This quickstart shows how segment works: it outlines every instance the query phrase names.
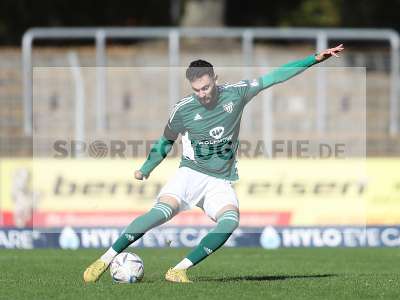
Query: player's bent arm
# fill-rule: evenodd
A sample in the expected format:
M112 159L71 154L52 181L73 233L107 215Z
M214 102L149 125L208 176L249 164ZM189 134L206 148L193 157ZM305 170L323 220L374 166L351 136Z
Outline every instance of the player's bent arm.
M293 77L302 72L308 68L319 62L314 55L310 55L303 59L290 62L267 74L260 77L259 81L263 90L271 86L285 81Z
M135 179L141 179L149 177L150 173L158 166L167 155L170 151L174 143L175 139L168 138L163 135L154 143L146 160L142 166L139 170L135 172Z

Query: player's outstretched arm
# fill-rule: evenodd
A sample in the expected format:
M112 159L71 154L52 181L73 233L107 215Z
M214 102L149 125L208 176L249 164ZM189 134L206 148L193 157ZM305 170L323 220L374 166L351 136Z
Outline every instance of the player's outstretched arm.
M155 142L152 147L145 162L139 170L136 170L134 175L136 180L142 180L149 177L150 173L158 166L167 155L170 151L174 143L174 140L167 139L163 134L160 139Z
M260 80L263 89L267 88L275 84L283 82L299 74L308 68L327 59L332 56L339 57L338 53L344 50L343 43L335 47L327 49L321 52L314 55L311 55L303 59L291 62L290 62L267 74L261 77Z

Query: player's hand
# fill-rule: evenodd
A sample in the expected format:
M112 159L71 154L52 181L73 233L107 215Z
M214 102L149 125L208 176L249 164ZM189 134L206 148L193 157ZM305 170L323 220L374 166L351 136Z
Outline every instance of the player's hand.
M332 56L339 57L338 53L339 53L344 50L343 44L341 44L337 46L336 47L327 49L323 51L315 56L315 59L320 62Z
M134 174L135 179L139 180L143 180L146 179L146 175L145 177L142 172L140 170L136 170Z

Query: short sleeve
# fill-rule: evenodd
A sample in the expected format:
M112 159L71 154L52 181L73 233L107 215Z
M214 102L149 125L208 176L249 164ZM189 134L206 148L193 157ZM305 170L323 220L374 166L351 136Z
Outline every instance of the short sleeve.
M183 132L184 130L183 122L180 114L178 110L180 108L175 106L171 113L167 124L164 131L164 136L169 139L172 140L176 140L179 134Z

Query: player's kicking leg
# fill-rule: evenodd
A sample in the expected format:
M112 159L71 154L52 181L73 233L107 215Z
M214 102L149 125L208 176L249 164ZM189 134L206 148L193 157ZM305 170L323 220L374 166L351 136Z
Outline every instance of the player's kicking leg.
M233 205L225 205L217 214L217 226L212 230L201 240L199 245L194 249L179 263L175 267L168 270L165 276L165 280L172 282L188 283L191 282L187 277L186 270L199 263L222 246L228 239L239 224L239 212L237 207Z
M175 215L178 210L179 205L176 199L168 196L162 196L151 210L145 214L138 217L125 229L123 233L115 242L99 259L94 262L84 271L83 278L85 283L96 282L106 270L115 256L123 251L131 244L143 236L147 231L168 221Z

